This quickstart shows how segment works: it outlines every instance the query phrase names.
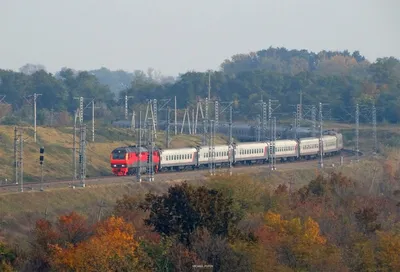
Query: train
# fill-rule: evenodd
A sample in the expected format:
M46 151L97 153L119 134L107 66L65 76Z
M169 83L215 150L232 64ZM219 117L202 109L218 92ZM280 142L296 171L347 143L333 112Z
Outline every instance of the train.
M209 146L202 146L181 148L165 149L154 147L149 152L148 148L141 146L132 146L118 147L111 152L110 159L112 174L119 176L134 175L139 171L144 174L151 169L156 173L160 172L192 170L208 168L211 163L218 167L225 167L231 164L234 166L242 164L247 165L268 163L272 157L281 162L312 159L323 154L323 156L331 156L340 153L343 148L343 135L334 131L325 131L321 138L311 137L302 138L260 142L245 142L235 143L231 145L215 145L211 151Z

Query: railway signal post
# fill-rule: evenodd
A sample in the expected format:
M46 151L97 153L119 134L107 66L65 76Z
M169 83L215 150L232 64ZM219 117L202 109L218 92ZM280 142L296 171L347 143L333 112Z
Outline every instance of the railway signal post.
M40 191L43 191L44 190L43 185L43 172L44 156L44 147L41 147L40 150L40 157L39 157L41 172L41 182Z

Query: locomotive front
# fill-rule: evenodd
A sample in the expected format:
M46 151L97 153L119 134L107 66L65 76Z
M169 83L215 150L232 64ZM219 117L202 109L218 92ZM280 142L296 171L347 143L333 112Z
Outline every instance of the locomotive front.
M112 151L110 158L111 166L113 174L120 176L127 175L128 169L128 153L126 149L124 148L117 148Z

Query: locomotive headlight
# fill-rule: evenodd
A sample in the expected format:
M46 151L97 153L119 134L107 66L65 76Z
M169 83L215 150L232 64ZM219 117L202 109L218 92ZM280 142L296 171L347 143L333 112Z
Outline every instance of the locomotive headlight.
M113 165L113 167L116 167L118 165Z
M125 167L125 165L121 165L121 167Z

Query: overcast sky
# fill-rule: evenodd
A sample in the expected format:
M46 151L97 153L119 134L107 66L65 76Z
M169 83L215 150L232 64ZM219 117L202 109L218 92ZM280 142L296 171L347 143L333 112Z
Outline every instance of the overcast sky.
M209 69L218 69L223 60L235 54L265 49L271 46L292 49L306 49L314 51L327 50L358 50L370 60L374 61L377 57L390 56L400 57L400 0L202 0L12 0L0 0L0 68L16 70L26 63L44 64L49 72L57 71L64 66L82 70L99 68L103 66L112 69L123 69L129 71L151 67L161 71L165 75L175 75L191 70L203 71Z

